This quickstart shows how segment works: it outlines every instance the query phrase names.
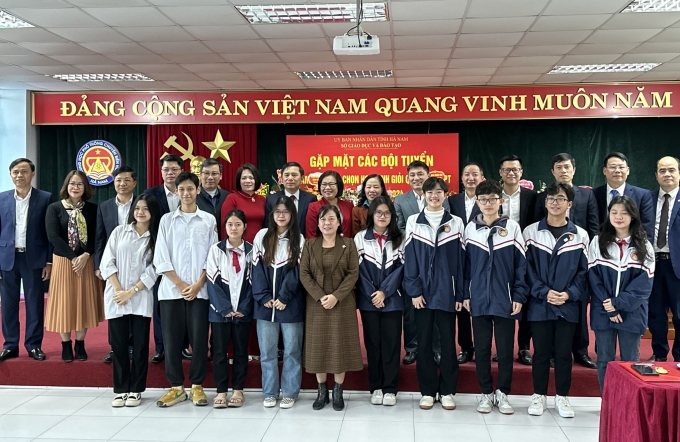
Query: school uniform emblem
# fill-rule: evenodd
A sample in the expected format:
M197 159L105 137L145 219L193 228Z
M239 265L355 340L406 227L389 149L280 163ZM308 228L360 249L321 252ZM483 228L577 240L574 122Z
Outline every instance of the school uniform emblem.
M573 234L569 234L567 238L567 241L571 241L574 240L574 236Z
M443 229L446 233L450 232L451 228L449 225L445 225Z
M498 231L498 232L501 237L504 237L508 235L508 230L503 228Z
M631 258L636 261L638 261L638 254L635 252L634 251L631 255Z

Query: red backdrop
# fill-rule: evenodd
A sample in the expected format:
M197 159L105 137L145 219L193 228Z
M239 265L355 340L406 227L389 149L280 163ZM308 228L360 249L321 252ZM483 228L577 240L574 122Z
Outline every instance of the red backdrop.
M192 158L199 156L209 159L214 151L202 143L215 143L217 136L218 129L224 143L235 143L225 151L227 144L223 144L220 151L228 153L231 163L222 156L218 155L212 156L224 165L224 171L220 187L231 192L235 187L236 170L244 163L251 163L257 166L257 148L256 125L247 124L197 125L149 125L147 131L147 186L152 187L163 183L159 164L159 160L164 153L173 154L185 157L184 170L190 171Z

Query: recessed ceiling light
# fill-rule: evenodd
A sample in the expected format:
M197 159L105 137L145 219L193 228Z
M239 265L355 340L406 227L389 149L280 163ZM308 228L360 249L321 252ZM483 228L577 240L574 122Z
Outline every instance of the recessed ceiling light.
M357 3L338 3L336 4L264 5L252 5L234 6L251 24L311 23L342 22L357 22ZM361 22L379 21L387 21L387 3L363 3Z
M656 67L661 63L624 63L622 64L605 64L583 65L572 65L556 66L547 74L564 74L587 73L610 73L633 72L646 72Z
M680 11L680 0L634 0L626 6L621 12L623 13L636 12L675 12Z
M33 27L35 26L3 10L0 10L0 28L22 28Z
M156 81L142 74L58 74L56 75L51 75L52 78L68 82L90 82L113 81Z
M306 80L329 79L347 79L370 78L388 78L392 77L392 70L368 70L364 71L319 71L299 72L295 72L301 79Z

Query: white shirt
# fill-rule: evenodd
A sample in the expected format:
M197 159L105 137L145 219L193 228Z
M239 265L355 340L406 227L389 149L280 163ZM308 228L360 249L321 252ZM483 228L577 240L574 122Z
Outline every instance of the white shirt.
M15 209L16 213L15 238L15 247L17 248L21 247L26 248L26 237L28 217L29 202L32 191L32 187L24 198L19 197L15 189L14 197L16 204Z
M149 231L140 236L132 224L123 224L118 226L113 230L105 248L100 266L101 275L103 279L107 280L104 295L106 320L132 314L147 317L153 317L153 287L157 278L156 272L152 262L145 253L150 237ZM131 288L141 280L146 288L136 293L123 305L116 304L113 299L115 289L107 279L116 273L123 290L127 290Z
M468 197L467 193L464 193L465 197L465 202L466 220L462 220L466 223L468 219L469 221L473 209L475 204L476 204L476 195L471 198Z
M209 250L212 245L218 242L215 217L210 213L200 210L190 214L185 214L179 209L166 214L161 218L155 250L154 263L158 275L173 270L181 280L188 284L193 284L198 280L206 266L206 262ZM180 291L167 276L163 275L158 291L158 300L165 300L182 299ZM203 285L196 298L208 299L207 287Z
M246 261L245 242L242 241L241 245L235 248L230 245L227 240L227 262L228 262L226 270L229 282L229 290L231 303L235 311L238 309L240 295L246 269L247 262ZM232 255L234 251L239 254L238 261L239 261L240 271L236 273L236 268L233 266Z
M661 189L659 191L659 197L657 201L655 227L654 240L653 245L655 253L670 253L668 242L668 233L670 229L670 225L671 221L670 216L673 211L674 204L678 196L679 187L677 187L669 193L670 196L669 201L668 214L669 218L668 228L666 232L666 244L664 248L658 249L657 245L662 208L665 200L664 195L667 193Z
M117 207L118 223L119 227L121 225L127 224L128 215L130 210L133 198L131 198L127 203L123 204L119 203L118 196L115 196L115 202Z
M445 211L443 208L441 210L437 211L424 210L425 217L430 225L436 230L439 226L444 215Z
M284 190L284 192L285 196L289 197L289 198L293 196L295 197L294 202L296 209L298 209L298 204L300 196L300 191L299 189L294 193L290 193L286 190Z
M164 188L166 195L166 197L170 212L174 212L180 206L180 202L179 197L176 193L171 191L164 184Z
M502 193L502 197L504 198L504 202L502 206L502 213L507 216L515 222L519 223L520 219L520 200L521 188L517 187L519 188L511 195L506 194L504 190Z
M416 201L418 205L419 211L421 211L425 208L426 204L425 199L425 194L418 195L415 191L413 191Z
M607 186L607 208L611 202L613 198L612 194L612 190L616 190L618 192L616 196L620 196L624 195L625 187L625 183L618 188L612 188L608 183Z

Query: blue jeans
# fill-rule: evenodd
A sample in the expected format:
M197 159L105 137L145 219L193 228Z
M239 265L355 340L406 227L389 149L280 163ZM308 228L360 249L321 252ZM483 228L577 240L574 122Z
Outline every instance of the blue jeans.
M304 327L304 323L279 323L263 320L257 320L257 332L260 351L260 362L262 373L263 397L279 397L279 392L283 392L283 397L297 399L301 387L302 369L302 350ZM279 382L278 355L279 329L283 335L284 351L283 364L280 385Z
M617 335L619 344L620 354L621 361L639 361L639 350L641 335L638 333L633 333L613 328L605 330L595 330L596 342L597 364L598 378L601 390L603 392L607 364L615 359Z

